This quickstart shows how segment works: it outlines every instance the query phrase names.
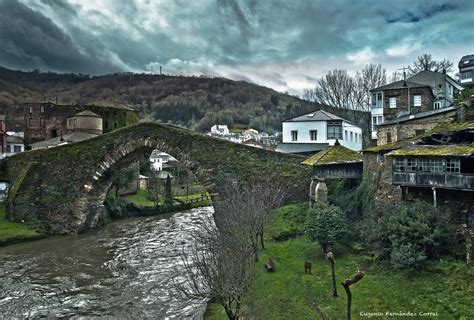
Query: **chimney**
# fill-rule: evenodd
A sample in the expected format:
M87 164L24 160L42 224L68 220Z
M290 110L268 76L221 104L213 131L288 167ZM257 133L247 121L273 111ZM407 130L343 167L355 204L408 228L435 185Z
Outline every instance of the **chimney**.
M404 70L403 75L403 79L404 83L403 81L403 86L406 87L407 86L406 77L406 73Z
M446 75L446 69L444 67L442 71L444 75L445 73Z

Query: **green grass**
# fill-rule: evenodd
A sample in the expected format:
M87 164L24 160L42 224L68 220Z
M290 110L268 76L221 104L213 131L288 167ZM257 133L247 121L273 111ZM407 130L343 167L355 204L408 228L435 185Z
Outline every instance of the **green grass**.
M148 199L148 192L145 190L138 190L136 194L131 195L127 195L123 197L125 200L135 205L140 206L154 207L155 203L152 201Z
M308 207L307 203L300 203L296 204L290 204L283 207L277 209L266 225L266 237L271 240L286 240L292 237L303 234L304 230L304 223Z
M346 295L340 283L345 279L351 277L359 270L364 271L365 277L350 288L353 294L352 314L354 319L369 319L360 315L361 312L380 312L384 314L388 311L437 312L437 317L423 317L423 319L474 319L474 268L467 266L464 261L444 260L432 262L427 271L419 271L415 273L395 272L382 265L373 265L367 262L368 258L350 253L343 249L336 250L336 269L339 297L333 299L332 294L330 265L323 256L321 248L313 243L306 236L300 235L285 241L267 241L267 248L260 256L260 266L270 255L275 263L276 272L272 273L263 272L263 267L259 268L259 273L243 305L243 314L246 319L319 319L320 311L332 319L345 319ZM286 207L279 210L270 222L276 232L277 225L286 229L291 223L298 224L291 219L282 224L282 216L295 218L299 216L285 211L290 209ZM221 306L210 304L205 319L227 319ZM306 259L313 261L313 275L304 274L303 264ZM373 319L388 319L387 316L370 318ZM294 210L299 207L292 204ZM422 317L409 317L417 319Z
M31 240L39 238L44 236L45 232L41 229L39 221L30 221L22 223L15 223L11 222L6 219L6 211L5 204L0 203L0 245L3 245L16 242L27 240Z

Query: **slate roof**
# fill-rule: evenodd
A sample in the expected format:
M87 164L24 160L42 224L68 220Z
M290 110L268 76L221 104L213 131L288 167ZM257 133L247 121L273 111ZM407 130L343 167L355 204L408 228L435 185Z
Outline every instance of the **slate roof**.
M474 157L474 143L469 145L419 145L411 146L404 148L392 151L386 155L390 156L428 156L432 157L443 156Z
M474 54L470 54L472 55L467 55L462 57L458 64L458 68L460 68L470 66L474 66Z
M312 112L301 115L291 118L283 120L283 122L297 122L316 121L322 121L341 120L348 122L348 121L344 119L330 113L323 110L317 110Z
M383 126L395 124L412 120L414 120L440 114L452 111L458 109L459 107L452 106L450 107L449 107L433 110L426 111L413 114L407 114L391 120L383 122L382 124L376 126L379 127L383 127Z
M13 135L9 135L11 136L7 136L7 143L14 144L24 144L24 139L22 137Z
M89 110L85 110L76 114L73 115L75 116L85 116L96 117L101 118L101 116Z
M393 89L414 88L426 87L430 87L429 85L408 81L406 81L406 85L404 85L405 81L404 80L400 80L386 85L384 85L374 89L371 89L370 92L379 91L381 91Z
M425 137L428 137L435 133L452 132L461 131L469 129L474 129L474 122L453 122L451 123L440 123L434 128L428 132L424 133L424 134L408 138L409 139L399 140L388 144L371 147L362 151L365 152L376 152L390 151L403 148L407 146L414 145L421 139Z
M52 147L57 146L63 144L72 143L81 141L95 137L99 136L98 135L80 132L73 132L69 134L63 135L62 139L61 141L61 137L57 137L50 139L34 143L30 145L33 149L38 149Z
M362 162L362 158L361 154L345 147L336 142L335 146L332 146L325 150L323 150L314 155L302 162L302 164L310 165L315 166L328 165L339 164L354 163L358 163Z

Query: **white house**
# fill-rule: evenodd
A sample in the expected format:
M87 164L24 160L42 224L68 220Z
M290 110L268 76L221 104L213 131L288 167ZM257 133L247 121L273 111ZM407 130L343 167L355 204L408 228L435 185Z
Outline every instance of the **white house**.
M217 136L229 134L229 130L227 126L228 125L213 125L211 128L211 135L219 135Z
M23 132L7 132L8 135L6 139L7 143L7 147L5 156L8 157L18 153L24 152L25 150L25 146L23 136L24 138Z
M362 149L362 129L346 120L322 110L316 111L282 121L282 143L277 147L276 151L292 153L309 153L321 150L333 145L338 140L340 144L352 150L358 151Z
M177 159L170 155L166 153L156 149L154 150L153 150L149 158L149 159L151 163L151 169L155 171L163 171L163 169L166 165L167 163L177 161Z

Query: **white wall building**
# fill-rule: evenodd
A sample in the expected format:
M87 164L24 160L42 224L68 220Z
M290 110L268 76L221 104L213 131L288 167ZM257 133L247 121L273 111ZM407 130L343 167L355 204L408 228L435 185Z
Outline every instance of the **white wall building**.
M333 146L337 138L340 144L352 150L359 151L362 149L362 129L354 125L348 121L323 110L319 110L282 121L282 129L283 133L282 140L283 144L326 144L326 146Z
M227 126L228 125L213 125L211 128L211 135L222 135L229 134L229 130Z
M153 150L149 158L151 165L150 165L152 170L157 171L163 171L163 167L169 162L177 161L177 159L170 155L166 153L156 149L154 150Z

